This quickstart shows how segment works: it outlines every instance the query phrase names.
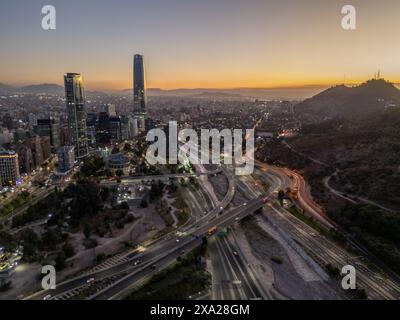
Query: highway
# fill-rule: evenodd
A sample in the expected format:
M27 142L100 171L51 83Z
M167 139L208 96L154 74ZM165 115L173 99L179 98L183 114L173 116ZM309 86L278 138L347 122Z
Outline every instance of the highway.
M229 226L255 211L256 210L264 205L263 201L260 197L251 201L249 201L247 205L236 208L206 223L196 230L193 234L189 234L181 238L179 245L173 240L163 245L161 250L157 256L152 258L152 261L139 269L133 272L121 281L107 288L97 295L92 298L95 299L112 299L120 296L121 293L134 286L138 285L137 281L141 281L145 277L153 275L163 267L164 268L169 264L175 261L183 249L186 252L193 249L201 243L201 238L208 233L206 232L215 226L219 230L220 230ZM141 261L145 261L142 257ZM156 264L156 268L152 267Z
M345 265L350 264L355 264L358 280L360 285L367 290L368 295L373 299L400 299L400 285L398 281L390 275L386 274L376 266L373 267L361 260L354 257L354 255L347 252L323 236L280 206L271 202L266 206L270 209L264 213L270 221L272 218L277 228L289 234L289 236L301 245L313 259L324 264L329 263L340 268ZM317 205L313 206L313 201L310 195L309 190L303 178L298 174L287 169L275 167L263 164L260 167L264 173L269 175L273 179L278 179L281 184L277 187L284 190L288 187L299 187L299 205L306 204L304 208L308 214L312 215L321 222L328 222L333 224L335 228L337 227L321 210ZM370 256L367 253L366 257L370 260ZM293 179L287 177L293 175ZM311 206L313 210L308 211ZM360 254L364 254L363 249Z
M110 180L105 179L100 181L100 184L104 186L110 186L122 184L126 184L139 183L145 181L160 180L167 181L173 178L182 178L197 177L202 176L213 175L221 173L222 169L218 167L218 169L211 171L191 173L186 173L168 174L158 175L138 176L122 177L119 183L116 179Z
M257 276L250 267L246 260L237 243L233 231L230 231L228 235L221 237L216 237L210 241L210 253L212 261L212 295L213 300L238 300L261 299L272 299L272 295L268 292L264 291L263 285L258 282Z

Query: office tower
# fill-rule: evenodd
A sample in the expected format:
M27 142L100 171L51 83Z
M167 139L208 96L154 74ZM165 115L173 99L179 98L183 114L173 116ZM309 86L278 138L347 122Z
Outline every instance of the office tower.
M138 136L138 119L135 117L131 117L129 123L129 130L130 138L133 138Z
M134 55L134 61L133 65L134 69L133 83L134 115L139 119L138 123L140 129L144 130L144 120L146 113L146 106L147 100L146 95L145 72L144 67L143 56L138 54ZM140 120L143 119L143 121Z
M68 126L67 124L63 124L60 128L59 132L59 136L60 146L64 146L69 144L69 133Z
M9 151L2 149L4 150L0 150L0 175L1 183L4 185L13 185L19 180L20 176L19 168L18 155L13 151Z
M116 116L112 116L110 117L109 118L109 131L110 139L113 141L111 142L116 142L121 140L121 122L120 117Z
M13 134L6 128L0 128L0 145L7 143L11 143L11 142L13 138Z
M106 105L105 106L105 112L107 112L108 116L112 117L113 116L117 116L116 111L116 109L115 104L108 104Z
M58 157L58 171L62 173L68 172L70 170L74 167L75 161L75 154L74 147L72 146L64 146L60 148L59 149L57 153Z
M151 119L146 119L145 122L145 128L146 132L147 132L155 128L156 127L155 122Z
M30 126L33 127L37 125L37 115L33 113L30 113L28 116L28 121Z
M27 131L23 129L16 129L13 134L13 138L16 143L21 143L27 139L28 137Z
M110 143L110 134L109 130L110 122L110 118L107 113L108 112L100 112L98 116L97 128L96 133L96 140L97 144L101 145L105 145Z
M127 140L130 138L129 129L129 117L125 115L123 115L120 117L121 123L121 140Z
M41 146L43 157L44 160L46 160L50 158L51 154L51 141L50 137L46 136L40 138Z
M70 144L75 147L76 160L80 160L88 155L88 143L86 123L86 110L84 98L84 92L82 76L76 73L67 73L64 77L66 99L68 119L68 125Z
M8 113L4 115L2 120L3 126L7 128L8 130L12 130L14 127L14 122L13 117L9 114Z
M20 172L28 174L30 174L34 168L34 161L32 153L32 151L27 145L23 144L18 144L17 149L19 164Z
M58 120L57 122L54 118L48 117L50 118L41 119L37 119L37 124L35 128L35 132L41 137L49 137L50 139L50 143L53 148L53 150L57 150L60 145L59 136L59 129L60 131Z
M87 128L88 140L89 146L94 147L92 148L96 147L96 141L97 127L96 129L98 118L98 114L96 113L88 113L87 115L87 119L86 124L87 122Z
M40 137L38 136L33 136L35 137L27 138L25 142L25 143L31 150L34 166L34 167L38 167L42 165L45 159L44 160L44 155L42 147L42 142Z

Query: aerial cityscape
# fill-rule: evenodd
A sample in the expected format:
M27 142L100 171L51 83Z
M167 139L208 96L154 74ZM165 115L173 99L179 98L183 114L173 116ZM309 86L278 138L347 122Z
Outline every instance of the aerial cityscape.
M400 44L392 39L397 34L390 21L400 5L389 1L374 2L358 1L347 7L340 1L249 1L122 1L51 1L45 6L39 1L23 2L19 0L1 4L0 101L0 300L114 300L137 301L158 300L197 301L308 300L400 300ZM366 23L374 12L380 31L374 31ZM245 307L228 309L227 313L247 313ZM72 4L81 7L71 23ZM368 50L378 40L380 49Z

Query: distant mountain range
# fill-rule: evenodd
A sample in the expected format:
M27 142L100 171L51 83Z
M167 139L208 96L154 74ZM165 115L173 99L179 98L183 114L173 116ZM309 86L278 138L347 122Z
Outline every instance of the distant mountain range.
M149 96L172 96L207 98L226 98L231 99L236 98L240 99L249 98L267 99L271 100L275 99L288 100L302 100L310 97L327 88L327 86L314 85L316 86L289 87L275 88L239 88L225 89L205 88L183 89L176 89L166 90L158 88L149 88L147 92ZM118 92L122 94L131 94L133 89L126 89Z
M56 84L50 84L44 83L46 84L34 85L30 85L19 88L18 89L19 92L29 93L36 94L44 93L48 94L61 95L65 93L64 89L65 88L61 86Z
M64 87L56 84L47 84L49 83L34 85L29 85L21 87L16 87L0 83L0 93L15 93L38 94L44 94L64 96L65 95L65 91ZM104 95L109 93L97 91L84 91L89 95Z
M20 93L41 94L49 94L60 95L64 94L64 87L61 86L56 84L48 84L48 83L36 85L29 85L21 87L16 87L0 83L0 93Z
M330 88L316 95L311 98L307 99L295 106L295 111L299 113L306 113L324 117L351 117L360 115L371 112L378 111L390 106L400 106L400 91L392 84L382 79L373 79L355 87L349 87L341 85Z
M14 91L15 89L14 87L1 83L0 84L0 93L6 93Z
M243 99L248 97L262 99L277 99L300 100L311 97L327 87L323 86L320 86L309 86L290 88L244 88L222 89L206 88L184 89L176 89L166 90L158 88L148 88L147 91L148 96L185 97L207 98L232 99ZM63 86L48 83L35 85L29 85L21 87L12 86L0 83L0 93L18 93L41 94L45 94L64 95L64 90ZM127 95L132 95L132 88L118 91L86 91L87 94L96 95L114 94Z

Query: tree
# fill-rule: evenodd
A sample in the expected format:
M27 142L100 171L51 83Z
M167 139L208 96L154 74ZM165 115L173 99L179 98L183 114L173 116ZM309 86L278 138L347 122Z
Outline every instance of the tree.
M146 200L144 199L143 198L140 204L140 207L143 208L147 208L148 206L148 204Z
M279 190L278 193L278 199L280 203L281 206L283 206L283 200L285 196L285 194L283 190Z
M102 197L103 202L106 201L110 194L110 190L106 187L105 187L101 189L100 193L101 199Z
M133 215L132 214L128 214L125 219L126 224L127 223L131 223L135 220Z
M76 185L72 185L67 188L65 192L65 197L72 197L71 206L71 213L70 211L71 219L71 225L75 227L79 226L81 221L87 216L95 216L103 207L103 203L100 190L98 185L94 183L83 180L79 180Z
M27 228L22 234L22 238L21 238L23 246L23 259L26 261L30 262L35 260L40 240L39 236L31 229Z
M118 147L119 146L114 146L114 148L113 148L111 153L114 154L118 154L120 151Z
M56 264L56 268L57 270L61 270L65 268L66 266L66 256L64 252L62 251L58 253L55 260Z
M132 152L133 150L130 144L129 143L125 143L124 147L124 151L127 152Z
M87 240L88 238L89 240L91 233L91 229L89 225L87 224L85 224L83 228L83 232Z
M66 242L62 248L62 250L67 258L71 257L75 255L75 251L73 246L68 242Z
M119 170L116 171L116 175L119 177L122 177L124 173L123 172L123 171L119 169Z
M365 300L368 299L368 295L365 289L361 288L357 288L355 291L355 296L356 294L357 299L361 300Z
M104 170L105 164L104 160L101 157L97 156L93 156L85 160L81 168L81 172L84 177L94 176L98 175L98 171Z
M0 283L0 292L4 292L8 291L11 287L11 281L7 281L3 280Z
M124 227L124 220L120 219L121 220L117 220L115 224L116 228L119 229L123 229Z

